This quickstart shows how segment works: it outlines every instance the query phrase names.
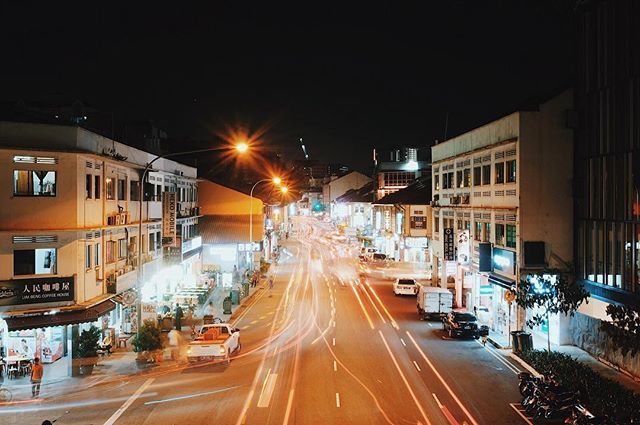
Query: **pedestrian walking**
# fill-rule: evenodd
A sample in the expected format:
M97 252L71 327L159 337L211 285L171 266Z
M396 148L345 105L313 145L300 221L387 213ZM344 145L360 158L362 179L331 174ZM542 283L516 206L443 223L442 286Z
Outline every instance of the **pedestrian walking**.
M32 392L32 397L34 398L39 396L40 389L41 383L43 376L43 368L38 357L34 358L34 364L32 368L31 374Z
M269 297L273 296L272 295L271 292L273 288L274 282L273 277L270 277L268 282L269 294L270 292Z
M179 304L177 304L175 311L175 324L176 330L181 331L182 326L181 321L184 316L183 310Z

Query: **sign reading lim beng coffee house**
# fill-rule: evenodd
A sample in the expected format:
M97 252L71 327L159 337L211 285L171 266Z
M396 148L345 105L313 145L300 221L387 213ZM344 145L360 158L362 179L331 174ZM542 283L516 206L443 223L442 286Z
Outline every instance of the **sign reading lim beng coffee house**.
M69 277L35 278L31 279L8 280L0 281L0 306L27 304L70 301L74 301L74 287L75 279L73 275Z

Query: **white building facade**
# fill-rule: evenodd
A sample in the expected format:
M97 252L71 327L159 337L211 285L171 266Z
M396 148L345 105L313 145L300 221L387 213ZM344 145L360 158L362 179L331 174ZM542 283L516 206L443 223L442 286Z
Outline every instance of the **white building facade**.
M144 167L157 156L122 144L76 126L27 123L0 122L0 173L5 184L0 189L0 286L4 288L0 306L0 328L5 347L10 347L18 333L45 362L52 363L70 353L69 334L78 331L69 326L101 320L103 329L118 325L123 332L135 332L135 314L122 308L123 298L135 299L132 289L139 283L139 266L143 265L145 281L151 279L161 268L164 250L171 262L181 268L191 268L199 255L197 229L197 169L169 160L157 160L148 176L142 206L142 231L140 235L140 181ZM175 212L172 239L163 241L163 200L165 192L175 195ZM139 242L142 249L142 258L138 258Z
M438 275L439 285L454 290L456 306L478 311L480 321L507 337L509 331L523 328L526 313L517 311L515 304L506 300L522 277L530 271L540 270L525 264L524 246L543 246L544 264L558 262L555 267L562 267L572 261L572 189L571 185L572 161L572 131L567 125L567 116L572 107L571 93L567 91L531 110L519 111L432 147L433 205L433 239L434 275ZM551 328L553 343L568 343L568 318L554 317L551 325L534 330L544 335Z

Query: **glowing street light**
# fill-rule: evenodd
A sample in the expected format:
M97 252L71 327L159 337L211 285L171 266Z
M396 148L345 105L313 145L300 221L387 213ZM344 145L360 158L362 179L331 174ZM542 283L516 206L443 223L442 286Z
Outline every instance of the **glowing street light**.
M288 188L286 186L282 186L284 187L281 187L281 191L284 195L285 194L288 192Z
M242 142L237 144L236 143L235 149L240 153L244 153L248 151L249 147L247 143Z
M272 180L275 185L279 186L282 182L281 178L279 177L274 177Z

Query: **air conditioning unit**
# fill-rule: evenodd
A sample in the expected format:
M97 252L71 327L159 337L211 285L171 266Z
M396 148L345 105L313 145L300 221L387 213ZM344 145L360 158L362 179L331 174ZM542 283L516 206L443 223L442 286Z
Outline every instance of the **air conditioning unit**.
M463 195L461 198L461 204L469 204L470 202L470 196L468 195Z
M450 204L455 204L453 205L460 204L460 196L454 196L450 198Z

